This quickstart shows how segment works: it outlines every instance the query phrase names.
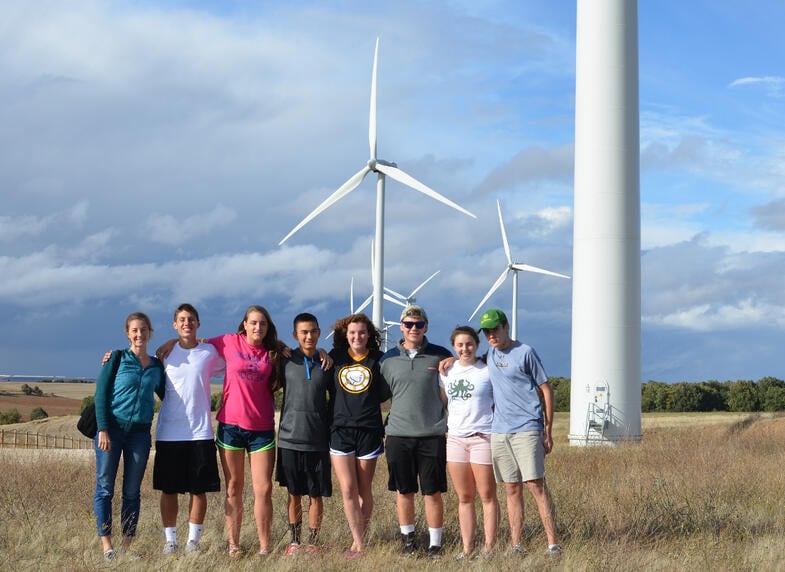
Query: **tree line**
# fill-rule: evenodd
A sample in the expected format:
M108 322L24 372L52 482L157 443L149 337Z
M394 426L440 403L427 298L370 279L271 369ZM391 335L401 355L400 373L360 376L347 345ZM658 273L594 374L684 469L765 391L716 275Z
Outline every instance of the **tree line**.
M722 382L716 381L667 383L655 381L649 381L641 385L641 412L703 412L720 411L743 412L766 412L785 411L785 381L774 377L764 377L757 381L748 380L726 381ZM570 378L552 377L549 381L554 392L554 409L559 412L568 412L570 408Z

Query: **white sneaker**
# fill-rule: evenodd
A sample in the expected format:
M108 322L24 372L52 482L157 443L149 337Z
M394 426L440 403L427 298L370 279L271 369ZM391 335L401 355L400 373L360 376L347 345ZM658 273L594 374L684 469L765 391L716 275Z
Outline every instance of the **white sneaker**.
M163 555L168 556L175 555L178 549L177 543L173 541L168 541L164 543L163 551Z
M547 550L547 555L555 557L561 555L562 550L560 545L558 544L553 544L555 545L550 545Z
M189 540L186 545L184 549L185 553L198 553L201 551L200 546L198 542L194 540Z

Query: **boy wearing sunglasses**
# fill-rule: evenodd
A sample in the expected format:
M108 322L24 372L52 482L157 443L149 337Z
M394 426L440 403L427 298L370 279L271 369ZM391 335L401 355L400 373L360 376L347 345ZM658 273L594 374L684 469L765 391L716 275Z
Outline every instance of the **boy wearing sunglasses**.
M424 500L425 514L429 530L428 556L435 559L441 556L443 516L443 502L441 494L447 490L446 466L446 396L440 387L438 367L440 360L452 355L446 348L429 343L425 335L428 330L428 316L420 306L408 306L402 311L400 326L403 337L396 346L381 357L381 372L391 391L391 405L386 426L386 454L389 472L388 489L397 492L396 503L404 554L413 555L417 552L415 528L415 494L421 489Z

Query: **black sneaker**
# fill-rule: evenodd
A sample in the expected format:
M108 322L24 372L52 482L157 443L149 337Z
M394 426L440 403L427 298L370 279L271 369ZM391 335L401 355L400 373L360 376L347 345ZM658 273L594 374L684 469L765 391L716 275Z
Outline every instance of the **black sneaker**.
M428 551L428 557L433 560L439 560L442 556L442 547L434 545L433 546L429 546Z
M402 549L402 555L414 555L417 551L418 547L416 542L416 538L415 531L407 534L401 534L403 544Z

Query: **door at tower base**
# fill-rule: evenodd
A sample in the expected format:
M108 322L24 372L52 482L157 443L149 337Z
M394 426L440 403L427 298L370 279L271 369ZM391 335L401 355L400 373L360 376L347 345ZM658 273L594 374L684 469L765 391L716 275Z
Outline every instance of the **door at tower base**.
M571 411L571 431L569 439L571 445L610 445L626 442L638 442L642 437L639 427L640 411L640 405L630 404L626 407L615 405L611 397L610 388L608 382L601 382L594 385L587 384L583 390L578 390L582 398L573 400L573 406L578 402L585 405L585 422L580 426L574 427L576 419L580 419L579 410ZM631 407L632 415L629 415L629 407ZM576 389L573 389L573 397Z

